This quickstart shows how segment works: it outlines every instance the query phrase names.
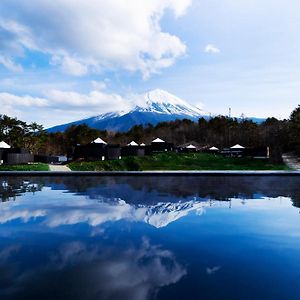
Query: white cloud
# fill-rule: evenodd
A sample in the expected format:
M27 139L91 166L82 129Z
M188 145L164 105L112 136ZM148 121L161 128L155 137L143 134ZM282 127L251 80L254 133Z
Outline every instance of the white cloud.
M19 65L13 62L10 58L6 57L0 55L0 65L2 65L9 70L15 72L19 72L23 71L23 70L22 66Z
M50 1L44 0L19 1L15 0L1 0L0 5L0 36L7 41L0 49L0 53L10 59L8 49L14 49L14 55L21 54L28 50L40 51L50 55L55 63L60 65L65 72L79 76L84 75L89 72L98 72L109 69L113 70L124 69L132 72L140 71L146 79L152 74L170 66L186 52L186 45L176 36L161 30L160 21L164 13L168 9L174 12L175 17L183 16L192 0L112 0L108 1L104 0L79 0L75 1L63 0Z
M207 53L215 54L219 54L221 51L218 47L212 44L208 44L204 49L204 52Z
M63 122L69 122L86 117L106 112L127 110L132 104L126 98L114 93L110 93L102 90L98 86L98 89L95 89L85 94L71 91L66 91L57 89L53 89L44 94L42 97L37 97L26 95L17 95L9 93L0 93L0 105L2 114L6 114L12 117L16 117L22 120L30 122L35 121L46 126L53 126Z

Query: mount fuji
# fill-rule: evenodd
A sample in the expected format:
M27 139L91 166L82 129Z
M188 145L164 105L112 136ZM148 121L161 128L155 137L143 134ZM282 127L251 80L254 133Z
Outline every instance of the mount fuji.
M181 99L163 90L156 89L134 97L131 101L132 104L128 110L124 111L115 111L69 123L56 126L48 129L49 132L62 132L70 126L75 125L85 124L92 128L101 130L122 131L127 131L135 125L145 125L150 124L155 125L160 122L167 121L173 121L177 119L189 119L196 122L201 117L207 117L203 111L197 107L192 105Z

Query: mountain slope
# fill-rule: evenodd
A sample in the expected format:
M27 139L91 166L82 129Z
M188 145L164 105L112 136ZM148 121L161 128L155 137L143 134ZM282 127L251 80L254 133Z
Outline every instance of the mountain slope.
M53 127L47 130L50 132L54 132L63 131L72 125L76 125L85 124L92 128L103 130L122 131L127 131L135 125L143 125L150 124L155 125L160 122L186 118L195 121L199 119L199 117L203 116L203 111L181 99L163 90L156 89L141 95L136 96L131 99L132 104L130 109L127 111L117 112L119 111L102 114L93 117Z

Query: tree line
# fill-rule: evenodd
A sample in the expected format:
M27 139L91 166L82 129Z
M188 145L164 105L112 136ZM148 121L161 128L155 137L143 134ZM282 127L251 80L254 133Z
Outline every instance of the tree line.
M217 116L209 119L201 118L196 122L186 119L167 122L162 122L154 126L150 124L144 126L140 125L132 127L128 132L114 132L110 131L93 129L84 124L82 125L72 125L63 132L49 133L42 126L35 123L28 124L15 118L11 118L5 115L0 115L0 139L5 141L14 147L19 147L24 148L33 153L47 154L52 155L71 154L75 146L79 144L86 144L100 136L109 143L120 144L124 145L133 140L139 143L150 143L153 138L158 137L178 145L194 142L203 147L216 146L220 148L229 147L237 143L247 147L271 146L272 159L279 161L281 158L281 154L288 151L293 151L300 156L300 104L292 113L289 119L283 120L279 120L275 118L269 118L259 124L247 119L230 118L225 116Z

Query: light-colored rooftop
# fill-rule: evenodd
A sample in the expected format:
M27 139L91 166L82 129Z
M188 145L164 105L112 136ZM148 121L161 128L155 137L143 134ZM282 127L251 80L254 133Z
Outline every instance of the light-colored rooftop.
M209 149L209 150L214 151L218 151L220 149L214 146L210 148Z
M159 138L157 138L153 140L152 143L165 143L165 141Z
M105 141L98 137L98 138L93 141L93 143L100 144L107 144Z
M12 147L11 146L5 142L3 141L1 141L0 144L0 148L8 149Z
M185 148L189 149L196 149L196 147L194 145L191 144Z
M235 145L229 148L232 149L244 149L246 148L238 144Z
M138 146L138 145L135 141L131 141L128 145L129 146Z

